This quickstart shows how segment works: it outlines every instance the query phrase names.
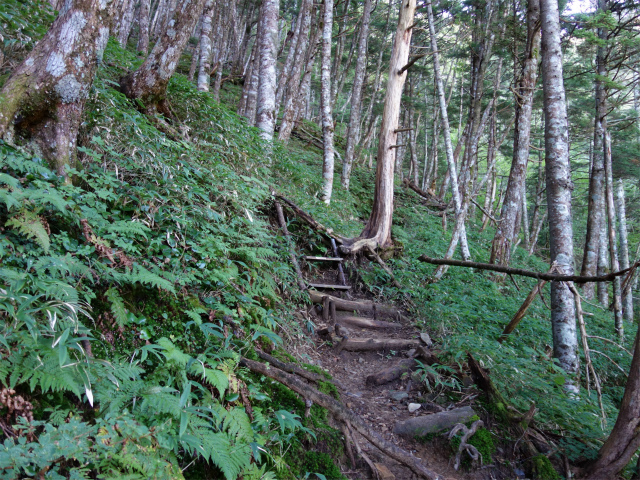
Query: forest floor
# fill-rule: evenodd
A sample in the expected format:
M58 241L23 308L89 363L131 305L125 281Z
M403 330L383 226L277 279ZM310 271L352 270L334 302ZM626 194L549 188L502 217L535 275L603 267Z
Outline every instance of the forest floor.
M424 383L424 371L413 369L387 382L377 385L367 381L367 377L400 365L417 354L415 348L401 347L396 350L387 348L371 351L350 351L346 348L340 351L339 344L318 333L340 321L346 315L371 319L371 313L339 312L327 322L323 321L322 305L316 304L304 311L317 326L313 341L287 346L290 352L310 363L326 370L343 390L341 397L342 402L390 443L410 452L431 469L446 479L479 480L520 478L513 468L503 465L500 457L505 451L502 446L498 447L495 456L498 462L490 460L472 467L467 462L457 471L453 466L455 451L446 436L451 427L421 438L404 436L394 433L395 425L409 419L468 406L483 418L485 425L494 422L475 401L481 393L466 374L458 396L454 398L444 390L429 392ZM372 339L379 342L411 339L437 357L437 350L432 350L431 336L440 343L436 329L418 328L416 320L403 306L385 302L377 306L397 310L402 313L378 312L374 319L394 323L397 327L372 329L342 324L341 334L347 334L349 340ZM410 469L386 455L357 432L353 432L355 441L376 466L379 480L412 480L418 478ZM303 275L308 283L331 285L339 284L337 268L330 266L317 266L310 262L303 266ZM353 301L371 302L373 295L360 285L348 291L321 290L321 294ZM357 465L342 471L350 479L376 478L371 469L356 453ZM350 280L357 282L357 268L352 262ZM409 404L421 405L414 413L409 411ZM419 338L426 333L427 343Z

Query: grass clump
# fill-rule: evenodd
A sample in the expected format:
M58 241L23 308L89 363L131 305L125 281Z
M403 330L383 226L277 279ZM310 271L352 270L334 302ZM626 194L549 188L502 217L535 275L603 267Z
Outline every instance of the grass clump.
M561 480L560 476L553 466L549 458L544 455L540 454L532 458L532 474L534 479L541 480Z

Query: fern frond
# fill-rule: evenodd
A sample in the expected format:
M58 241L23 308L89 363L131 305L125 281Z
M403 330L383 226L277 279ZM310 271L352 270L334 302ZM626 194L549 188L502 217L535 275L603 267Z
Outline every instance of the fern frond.
M118 289L113 288L109 288L105 293L107 299L111 302L110 309L113 314L117 324L121 327L128 323L128 311L125 306L124 301L117 290Z
M23 235L36 241L37 244L41 246L46 253L48 253L50 244L49 236L39 216L32 212L24 210L17 215L7 220L6 225L13 227L19 231Z

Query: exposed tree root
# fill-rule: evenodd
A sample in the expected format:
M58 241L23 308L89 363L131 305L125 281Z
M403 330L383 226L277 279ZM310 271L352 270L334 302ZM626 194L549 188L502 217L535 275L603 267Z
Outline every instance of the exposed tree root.
M408 467L412 471L420 477L432 480L444 480L441 476L426 467L415 457L407 451L388 442L352 412L346 408L339 402L328 395L322 393L305 383L300 379L277 368L271 367L259 362L242 358L239 364L252 371L266 376L279 382L305 398L330 411L336 419L349 424L370 442L388 456Z
M347 391L346 387L340 382L334 379L330 380L323 376L309 371L294 364L284 362L266 353L256 349L256 354L262 359L268 362L274 366L289 373L296 374L306 379L316 383L321 382L331 382L343 391Z
M464 433L460 440L460 444L455 458L454 469L458 470L460 466L461 456L464 451L468 453L474 462L480 461L481 465L483 461L482 456L475 446L474 446L466 442L475 434L478 428L483 426L484 424L480 419L472 423L471 428L467 428L464 424L457 424L451 431L448 436L450 441L460 430Z

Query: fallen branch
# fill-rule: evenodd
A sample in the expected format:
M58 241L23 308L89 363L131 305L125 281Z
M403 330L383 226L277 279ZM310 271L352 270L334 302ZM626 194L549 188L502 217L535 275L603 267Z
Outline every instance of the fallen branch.
M501 343L512 333L525 315L528 309L533 302L535 298L541 291L544 286L547 282L546 280L540 280L536 286L532 290L526 298L521 306L513 317L509 323L504 329L501 335L498 340Z
M280 227L284 234L288 246L290 259L294 267L297 276L297 280L299 288L304 291L308 288L304 280L300 266L296 256L295 248L291 239L284 216L283 210L281 204L276 199L274 202Z
M331 412L336 419L349 424L366 439L388 456L406 466L419 476L431 480L444 480L441 476L424 466L419 459L403 449L388 442L352 412L344 407L340 402L308 385L298 378L281 370L243 357L239 364L252 371L276 380L300 395Z
M346 387L338 381L334 379L330 380L319 374L307 370L294 364L284 362L266 353L256 349L257 356L278 368L292 374L296 374L306 379L316 383L321 382L327 382L332 383L342 390L347 391Z
M464 261L449 259L437 259L422 255L418 259L423 262L438 265L460 266L461 267L476 268L480 270L487 270L534 278L539 280L556 281L570 281L581 284L586 283L612 281L617 277L623 275L639 265L640 261L636 262L632 267L600 276L591 276L571 275L555 274L542 272L538 272L498 265L476 262Z
M437 197L421 189L413 182L409 179L405 178L403 182L405 186L406 186L421 196L428 201L433 203L428 206L432 206L444 212L448 206Z
M326 227L318 222L309 214L296 205L296 204L279 194L273 193L276 199L280 200L286 204L297 216L314 229L324 233L330 237L335 239L337 242L342 244L347 238L333 232L333 229Z
M396 288L401 289L403 288L401 284L397 281L392 271L375 251L372 247L367 247L367 251L372 255L375 260L381 267L391 278L392 283Z
M479 208L481 212L489 218L493 222L496 227L498 227L498 225L499 221L497 220L488 212L472 198L470 197L469 199L475 206Z

